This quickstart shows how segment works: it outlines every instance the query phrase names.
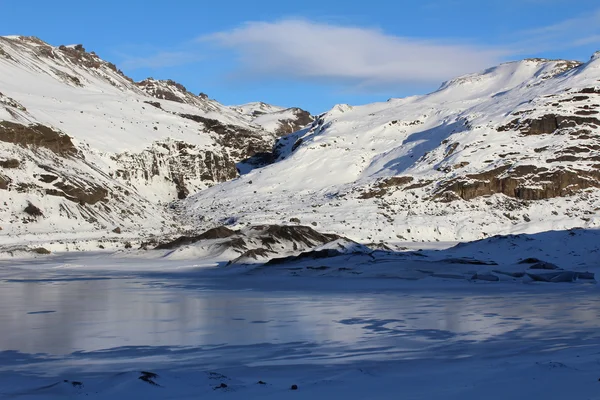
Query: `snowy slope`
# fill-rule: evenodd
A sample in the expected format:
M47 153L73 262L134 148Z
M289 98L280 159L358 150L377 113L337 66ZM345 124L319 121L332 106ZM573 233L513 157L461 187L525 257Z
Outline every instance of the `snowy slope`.
M267 131L244 114L210 99L204 93L196 96L176 82L150 79L135 83L114 65L85 50L81 45L54 47L34 37L0 37L0 206L0 224L4 241L18 241L17 235L36 233L102 232L109 235L117 226L129 231L147 230L161 232L173 230L171 211L164 204L237 176L236 163L248 159L256 153L270 152L276 139L275 133Z
M310 127L281 139L276 147L280 159L274 164L200 193L187 200L182 208L185 218L194 218L200 211L210 207L212 219L203 223L204 228L228 219L234 226L255 223L288 223L293 217L305 224L313 223L323 230L339 234L360 242L394 242L475 240L497 234L538 232L576 227L596 228L600 226L600 121L597 115L600 108L600 55L596 53L588 63L534 59L509 63L447 82L435 93L357 107L339 105L317 119Z

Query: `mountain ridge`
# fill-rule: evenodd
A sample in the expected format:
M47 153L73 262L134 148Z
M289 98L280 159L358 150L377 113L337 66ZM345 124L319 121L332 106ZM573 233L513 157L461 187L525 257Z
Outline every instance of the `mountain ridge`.
M201 92L197 96L175 81L148 78L137 83L81 45L53 47L35 37L0 38L0 192L7 201L0 209L4 241L32 234L100 233L113 238L124 234L169 235L184 231L197 232L224 225L237 230L249 225L306 225L363 243L478 240L492 235L600 226L600 119L600 52L585 63L563 60L528 59L503 64L447 81L432 93L359 106L341 104L314 118L301 109L276 107L260 102L225 107Z

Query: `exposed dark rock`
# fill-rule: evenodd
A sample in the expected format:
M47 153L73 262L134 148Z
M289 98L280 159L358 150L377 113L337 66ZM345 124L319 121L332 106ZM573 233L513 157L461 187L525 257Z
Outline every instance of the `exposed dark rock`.
M307 226L271 225L257 225L250 228L252 230L261 231L260 235L279 240L302 243L307 246L313 246L317 243L320 244L327 243L340 238L338 235L330 234L322 234Z
M257 260L260 258L265 258L273 254L275 254L275 252L271 251L272 250L261 248L257 248L259 249L252 249L248 250L241 255L238 259L232 261L231 263L235 263L243 259L252 259Z
M30 202L27 203L29 204L25 207L24 212L29 215L33 217L39 217L43 216L43 214L41 210L36 206Z
M7 121L0 121L0 141L16 144L25 147L30 146L34 148L41 147L46 148L59 155L73 155L77 154L77 150L69 136L43 125L38 124L32 125L23 125Z
M1 160L0 163L0 167L8 169L14 169L19 168L20 164L20 161L15 159L9 159L5 160Z
M303 138L302 140L301 138L297 140L292 147L291 151L294 152L297 148L301 146L303 142Z
M594 87L588 87L590 88L585 88L580 91L579 93L586 94L600 94L600 88Z
M466 175L466 177L454 180L442 185L434 198L442 199L445 193L452 192L464 200L469 200L477 197L495 194L503 194L510 197L525 200L537 200L571 195L583 189L600 187L600 171L590 171L558 169L552 171L547 168L532 166L518 166L513 168L508 165L477 174Z
M106 201L108 196L108 190L104 188L91 183L87 181L87 188L79 184L70 183L66 181L64 182L58 182L54 184L56 189L46 189L46 194L54 196L60 196L82 205L89 204L95 204L101 201Z
M180 200L187 198L189 194L189 191L185 185L185 181L183 175L179 175L181 176L173 177L173 182L175 183L177 194L177 198Z
M255 163L260 163L260 160L251 158L257 155L265 161L272 162L273 158L272 154L273 148L273 142L259 133L234 125L225 124L217 120L191 114L177 114L182 117L203 124L206 132L214 132L220 136L216 140L222 145L229 149L231 155L237 160Z
M143 102L152 106L162 110L162 104L161 106L160 102L150 101L145 101Z
M156 246L155 250L168 250L177 248L183 246L192 244L198 242L202 240L221 239L230 237L236 234L237 232L230 229L222 226L222 227L213 228L199 235L195 236L182 236L170 242L164 243Z
M542 261L536 258L527 258L519 262L519 264L534 264L542 262Z
M158 375L154 373L145 371L141 371L141 376L137 379L139 379L150 384L154 386L161 386L154 381L158 378Z
M297 131L303 128L308 125L314 121L314 117L308 112L304 110L297 108L292 108L293 112L296 117L295 119L289 119L281 120L279 127L276 131L276 135L281 136L287 135Z
M188 93L186 87L172 80L160 81L155 80L152 78L148 78L135 84L150 95L159 99L177 102L184 103L184 96Z
M112 230L113 233L120 234L122 233L122 231L120 227L116 227L116 228Z
M51 183L57 180L59 176L47 174L40 174L38 179L42 182L47 183Z
M5 190L8 189L8 186L11 182L10 178L0 175L0 188L1 190Z
M264 266L269 266L285 264L294 262L298 261L319 259L330 258L336 257L345 254L340 251L333 249L324 249L326 250L311 251L303 252L296 256L291 256L279 258L274 258L268 261Z
M39 248L35 248L31 250L31 252L36 254L43 255L47 255L51 254L51 252L45 248L41 247Z
M530 135L551 134L560 129L576 127L577 126L587 125L600 126L600 120L594 117L572 116L567 116L551 114L548 114L535 119L526 119L524 120L516 119L512 121L507 125L501 126L496 130L501 131L518 130L524 135Z

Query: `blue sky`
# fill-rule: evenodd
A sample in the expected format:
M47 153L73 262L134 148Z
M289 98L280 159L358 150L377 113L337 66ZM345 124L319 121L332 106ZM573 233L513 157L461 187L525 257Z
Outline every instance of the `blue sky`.
M37 36L53 45L83 43L88 51L94 50L104 59L114 62L127 74L137 80L150 76L178 81L194 93L203 92L226 104L239 104L258 100L285 106L300 106L314 113L325 111L337 103L359 104L436 90L442 81L506 61L530 57L562 58L586 60L600 48L600 2L593 0L424 0L417 1L387 0L305 0L201 1L109 0L95 1L67 0L19 2L0 0L0 35L16 34Z

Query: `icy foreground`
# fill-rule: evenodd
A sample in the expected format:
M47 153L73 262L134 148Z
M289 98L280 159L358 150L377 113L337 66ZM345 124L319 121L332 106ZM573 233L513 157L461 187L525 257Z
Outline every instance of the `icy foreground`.
M189 261L166 259L142 259L134 255L70 254L43 259L3 262L1 270L0 315L0 398L48 399L85 398L107 399L136 398L163 399L229 398L316 399L342 398L353 399L468 399L595 398L598 392L600 352L600 305L596 283L493 282L429 276L419 280L319 276L322 271L308 270L305 276L254 274L239 266L215 269ZM452 261L442 261L440 267L457 267Z
M163 244L159 250L92 253L66 253L34 258L11 258L0 263L0 377L2 398L121 398L180 399L232 397L237 399L268 398L426 399L593 398L598 392L600 349L600 300L594 274L599 274L599 230L575 230L492 238L439 250L404 251L376 250L303 230L308 236L289 237L287 230L278 234L298 244L308 238L333 242L295 256L265 260L245 258L236 263L227 261L232 255L228 242L259 243L269 227L236 232L224 229ZM541 276L567 273L570 280L534 279Z

